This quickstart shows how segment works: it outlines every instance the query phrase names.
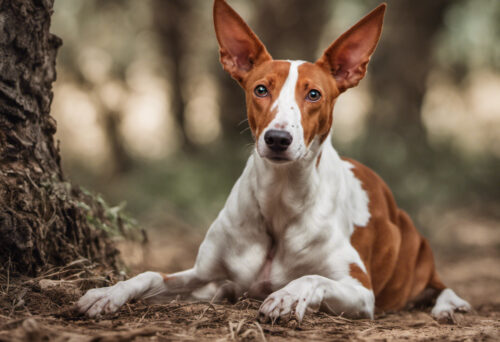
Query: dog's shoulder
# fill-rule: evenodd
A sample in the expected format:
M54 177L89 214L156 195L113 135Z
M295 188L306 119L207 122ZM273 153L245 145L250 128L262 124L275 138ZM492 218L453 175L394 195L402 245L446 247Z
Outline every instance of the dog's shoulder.
M373 170L359 162L350 158L342 157L343 160L351 164L352 166L351 170L356 178L360 181L363 189L366 192L369 199L369 209L372 220L383 219L388 219L393 222L396 221L398 213L398 208L391 190L381 177Z

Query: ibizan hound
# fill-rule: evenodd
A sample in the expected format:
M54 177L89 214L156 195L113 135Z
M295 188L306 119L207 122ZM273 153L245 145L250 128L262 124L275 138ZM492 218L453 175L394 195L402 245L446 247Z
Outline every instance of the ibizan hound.
M335 41L315 63L300 61L273 60L263 44L242 19L224 0L215 0L214 9L215 29L220 48L220 60L224 68L245 90L248 121L255 140L255 150L249 158L243 173L234 186L224 207L209 229L200 247L194 267L185 271L167 275L155 272L146 272L110 287L89 290L77 303L79 310L91 317L116 311L129 300L190 293L208 284L225 284L229 281L237 293L263 299L259 314L264 321L295 316L300 322L308 308L354 317L374 317L374 310L398 310L428 289L432 289L438 296L431 315L438 319L452 317L456 310L468 311L471 306L442 283L435 269L433 255L428 242L420 235L407 214L398 208L388 187L372 170L355 161L339 157L330 140L334 105L338 96L349 88L356 86L366 73L367 65L380 37L386 4L380 5Z

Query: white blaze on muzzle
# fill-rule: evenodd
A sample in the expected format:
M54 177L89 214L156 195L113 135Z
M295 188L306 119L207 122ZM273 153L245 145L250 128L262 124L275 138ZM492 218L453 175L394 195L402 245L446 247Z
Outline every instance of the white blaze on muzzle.
M276 116L263 131L259 138L258 145L258 151L261 156L265 157L271 153L266 145L264 138L266 133L270 130L282 130L288 132L292 137L292 142L285 152L281 154L291 160L298 160L305 152L306 148L303 133L303 128L301 124L301 112L296 100L296 90L299 74L298 69L301 64L306 63L303 61L290 61L290 67L288 75L277 99L272 105L271 110L276 111Z

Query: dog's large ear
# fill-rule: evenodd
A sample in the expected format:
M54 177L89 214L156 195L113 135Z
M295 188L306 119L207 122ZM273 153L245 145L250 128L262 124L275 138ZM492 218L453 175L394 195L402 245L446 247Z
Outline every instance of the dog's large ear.
M215 0L213 13L216 35L219 43L220 51L220 60L225 70L235 79L241 83L249 71L255 66L272 59L270 55L263 44L238 14L223 0Z
M377 45L381 34L386 4L384 3L376 8L362 19L355 25L342 35L331 45L327 48L322 56L316 63L318 65L326 69L332 74L336 81L338 89L342 92L349 88L356 86L364 76L366 72L368 62Z

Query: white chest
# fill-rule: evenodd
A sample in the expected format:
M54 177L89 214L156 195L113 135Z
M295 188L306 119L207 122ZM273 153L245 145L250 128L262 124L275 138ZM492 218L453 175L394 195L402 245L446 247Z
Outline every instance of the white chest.
M349 236L344 234L346 227L339 227L346 221L338 219L333 212L328 215L322 216L315 212L316 218L306 215L291 221L285 228L280 236L271 236L266 225L261 221L262 226L249 228L263 233L256 235L241 234L234 237L233 241L226 250L225 263L231 275L231 279L237 283L253 297L264 297L270 293L281 288L291 281L300 277L313 274L335 279L340 279L348 275L350 263L361 264L358 252L350 245Z
M245 290L273 291L302 276L314 274L334 279L339 279L349 274L350 263L356 263L361 269L365 269L358 254L349 242L355 225L363 227L369 221L368 198L359 181L350 170L352 165L341 160L333 149L323 149L322 161L319 168L270 174L261 171L257 162L251 158L245 171L233 190L223 211L212 229L218 233L212 234L220 243L215 243L231 279L236 282Z

